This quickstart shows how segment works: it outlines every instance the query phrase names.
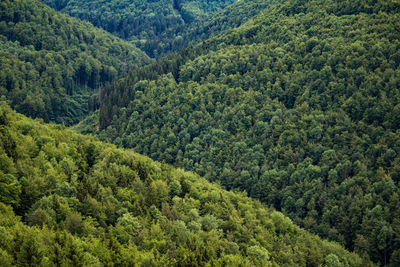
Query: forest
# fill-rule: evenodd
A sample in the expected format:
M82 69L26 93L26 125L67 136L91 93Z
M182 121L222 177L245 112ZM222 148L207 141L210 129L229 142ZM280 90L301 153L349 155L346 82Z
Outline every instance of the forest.
M348 252L338 244L323 240L293 224L291 220L272 208L268 209L259 202L246 197L243 193L228 192L193 173L186 172L163 163L158 163L128 150L118 149L112 145L100 142L95 137L79 135L61 125L46 125L18 114L2 102L0 109L0 259L2 266L209 266L351 266L365 266L373 263L361 259L357 254Z
M207 0L142 1L122 0L5 0L0 3L0 263L5 266L353 266L400 266L400 3L396 0Z
M208 21L212 14L216 13L234 2L234 0L209 0L205 1L191 0L144 0L140 1L124 0L111 0L107 1L91 0L87 1L77 0L43 0L43 2L59 11L92 23L97 26L106 30L121 38L128 40L144 51L151 57L158 57L172 50L178 50L188 44L184 33L198 28L200 26L192 27L192 24L198 23L202 25ZM255 2L262 2L258 0Z
M121 74L151 61L146 54L131 44L116 37L91 25L56 12L40 2L35 0L5 0L0 2L0 93L17 111L32 117L39 117L45 120L70 125L78 122L90 113L88 112L97 108L97 101L93 94L107 82L111 81Z
M272 5L241 26L132 72L101 92L99 122L94 118L77 126L79 131L96 134L102 139L149 156L153 159L195 172L230 189L245 190L249 195L283 212L298 225L325 238L338 242L347 248L382 265L397 261L400 254L399 163L400 81L399 4L395 1L360 1L356 3L345 1L302 1L288 0ZM100 124L101 132L93 131L95 124Z

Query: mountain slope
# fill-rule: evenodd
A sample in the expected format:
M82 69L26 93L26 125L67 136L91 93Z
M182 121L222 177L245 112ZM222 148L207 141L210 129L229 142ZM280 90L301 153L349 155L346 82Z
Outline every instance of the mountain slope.
M141 65L149 61L145 54L132 45L94 27L88 23L60 14L38 1L32 0L23 0L11 1L7 0L0 3L0 91L15 109L29 116L42 118L46 121L52 121L69 124L75 123L88 114L88 97L96 90L122 73L136 66Z
M399 190L400 142L399 136L400 106L400 61L399 4L395 1L306 1L288 0L275 4L244 25L224 35L217 36L179 54L160 60L158 65L153 65L137 71L104 89L101 95L100 126L106 128L97 134L102 138L165 162L197 172L212 181L217 180L228 188L238 188L282 211L293 219L295 223L320 235L339 242L362 255L368 255L377 263L398 265L400 251L400 228Z
M28 265L85 265L202 266L206 265L223 266L316 266L334 264L346 266L364 266L369 262L364 262L355 254L347 252L337 244L324 241L292 224L290 220L278 212L266 208L258 202L247 198L243 194L228 192L194 175L151 160L130 151L118 149L111 145L99 142L93 137L79 135L59 125L44 125L11 111L9 107L0 105L0 223L0 258L3 266Z
M88 1L76 0L59 1L57 0L43 0L43 2L60 11L81 19L86 20L120 37L131 41L153 58L171 50L171 45L182 47L180 43L186 41L182 38L181 33L194 22L198 22L204 20L214 13L233 3L235 0L210 0L206 1L188 0L133 1L129 0L118 1L110 0L105 1L93 0Z
M186 48L191 45L195 45L204 40L206 40L213 36L226 33L226 32L242 25L268 7L276 2L275 0L271 0L267 1L263 0L240 0L215 13L208 17L195 21L187 27L183 28L180 34L183 38L177 38L168 44L171 48L172 51L179 51L179 49Z

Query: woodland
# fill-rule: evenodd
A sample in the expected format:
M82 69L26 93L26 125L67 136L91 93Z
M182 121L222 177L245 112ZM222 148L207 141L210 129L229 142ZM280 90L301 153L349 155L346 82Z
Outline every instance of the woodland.
M42 0L6 0L0 3L0 185L0 261L11 265L26 265L222 266L400 266L400 4L395 0L324 0L156 1Z
M95 109L95 101L89 98L104 84L113 80L120 74L151 61L146 54L131 44L115 37L109 33L98 29L89 24L56 12L38 1L24 0L5 0L0 2L0 93L2 97L9 101L11 106L19 112L29 116L42 118L47 122L52 121L69 125L75 124L89 114L89 110Z
M353 5L345 1L286 1L265 10L243 25L226 34L217 36L164 60L162 70L157 63L133 72L101 92L99 117L102 130L96 133L100 138L149 156L153 158L197 173L230 189L245 190L249 195L283 212L298 225L322 237L338 242L347 248L384 265L399 254L399 165L400 79L399 6L389 1L382 1L370 6L365 0Z
M87 1L77 0L43 0L43 2L56 9L62 12L89 22L121 38L128 40L147 53L151 57L156 57L168 52L173 49L183 48L186 44L183 35L188 29L193 30L192 24L197 23L204 24L208 24L209 15L233 3L235 0L209 0L205 1L191 0L160 0L156 1L152 0L135 1L129 0L113 0L107 1L91 0ZM219 18L223 23L232 24L224 18ZM258 0L258 2L268 2Z
M174 168L168 164L155 162L131 151L119 149L112 145L100 142L95 137L79 135L61 125L46 125L16 113L3 103L0 108L0 259L2 266L254 266L318 266L324 264L328 266L364 266L371 263L362 259L357 254L348 252L338 244L324 240L298 227L280 212L267 208L258 201L246 197L244 193L229 192L197 175Z

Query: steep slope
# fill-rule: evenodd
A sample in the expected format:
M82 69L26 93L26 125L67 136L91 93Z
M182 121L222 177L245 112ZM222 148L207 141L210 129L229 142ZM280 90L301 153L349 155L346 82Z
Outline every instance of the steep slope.
M89 24L56 12L40 2L35 0L20 0L12 1L6 0L0 2L0 93L8 100L14 108L20 112L33 117L40 117L47 121L52 121L69 124L75 123L88 113L88 97L96 90L122 73L138 65L142 65L150 60L145 54L132 45L96 28Z
M399 203L400 159L400 74L400 17L400 6L397 1L312 1L287 0L272 6L244 25L229 33L211 39L181 53L159 61L159 65L152 65L133 73L104 90L101 95L100 126L106 129L97 134L102 138L165 162L197 172L212 181L217 180L228 188L238 188L282 211L293 219L295 223L320 235L337 241L362 255L369 255L376 263L398 265L400 252L400 207Z
M9 107L0 105L0 258L2 266L43 265L78 266L97 265L148 266L283 266L364 266L369 262L364 262L355 254L347 252L337 244L324 241L292 224L288 218L238 193L228 192L194 175L151 160L130 151L118 149L111 145L99 142L93 137L79 135L58 125L44 125L11 111Z
M230 30L240 26L258 14L266 8L276 2L276 0L240 0L213 14L212 15L194 22L183 28L180 34L182 38L178 37L166 44L167 48L172 51L178 51L183 48L187 48L191 45L197 44L201 41L206 40L213 36L226 33Z
M140 1L124 0L120 1L110 0L105 1L93 0L86 1L80 0L68 0L64 1L52 0L43 0L43 2L60 11L81 19L89 21L95 25L104 29L120 37L131 41L149 55L153 57L172 50L172 45L182 47L183 40L181 34L182 31L194 22L202 21L212 14L233 3L235 0L210 0L206 1L190 0L162 0L156 1L150 0Z

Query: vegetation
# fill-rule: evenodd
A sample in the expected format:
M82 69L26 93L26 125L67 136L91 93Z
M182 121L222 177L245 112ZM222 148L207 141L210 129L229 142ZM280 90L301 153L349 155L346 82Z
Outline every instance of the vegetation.
M400 3L396 0L276 0L164 1L113 1L43 0L50 6L93 23L120 37L130 40L131 44L89 24L59 13L36 0L5 0L0 3L0 95L16 110L29 116L68 125L81 121L74 129L84 133L94 133L102 139L147 155L161 163L72 132L61 125L44 125L16 113L3 103L0 108L0 260L4 266L25 265L100 265L259 266L369 266L373 262L383 266L400 266ZM143 48L152 57L175 52L142 67L151 60L131 43ZM173 167L195 172L209 180ZM240 190L259 200L250 200ZM83 120L85 114L100 108ZM347 252L340 245L358 254Z
M106 1L92 0L88 1L76 0L43 0L43 2L60 11L81 19L89 21L95 25L104 29L122 38L132 41L135 45L143 50L151 57L156 57L173 49L183 48L187 41L182 37L182 33L186 31L193 23L207 20L210 14L213 14L234 2L234 0L209 0L205 1L191 0L161 0L157 1L149 0L138 1L124 0L112 0Z
M60 266L71 265L75 266L100 265L145 266L283 266L364 266L369 262L363 262L356 254L345 251L340 245L323 240L297 227L284 215L238 193L228 192L192 173L188 173L165 164L158 163L127 150L118 149L111 145L99 142L93 137L79 135L61 126L41 124L16 113L3 104L0 108L0 256L2 266L17 266L33 265Z
M398 265L400 252L400 207L399 203L400 159L400 35L400 4L396 1L359 1L285 0L273 5L237 29L214 38L134 72L103 90L100 96L100 138L145 154L157 160L196 172L212 181L218 181L228 189L237 188L285 213L297 224L325 238L336 241L381 265Z
M199 43L200 41L209 39L210 37L225 33L235 28L240 26L258 14L267 7L276 2L276 0L238 0L233 4L201 20L195 21L183 29L181 34L182 38L176 37L168 47L172 51L178 51L183 48L186 48Z
M112 80L121 74L138 65L148 62L147 56L132 45L96 28L91 25L58 13L36 0L6 0L0 2L0 95L8 100L13 108L20 112L32 117L39 117L47 121L69 124L76 123L86 115L90 109L96 109L97 101L90 96L107 82Z

